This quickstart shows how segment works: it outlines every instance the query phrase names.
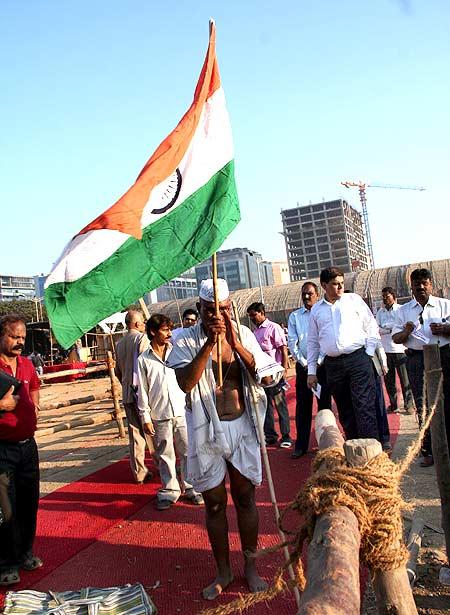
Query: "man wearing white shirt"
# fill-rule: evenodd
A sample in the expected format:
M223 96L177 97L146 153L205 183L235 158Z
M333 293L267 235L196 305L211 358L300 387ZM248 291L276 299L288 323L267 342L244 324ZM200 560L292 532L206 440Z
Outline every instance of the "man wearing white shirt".
M288 322L288 347L296 362L296 438L295 449L291 456L295 459L300 458L308 452L312 417L313 395L312 391L307 385L307 343L311 308L319 300L319 287L313 282L308 281L303 284L301 291L303 306L290 314ZM321 354L317 371L318 382L321 386L320 396L318 400L318 410L331 408L331 397L326 382L323 364L323 357Z
M144 432L137 405L137 357L148 348L149 340L145 332L145 318L140 310L129 309L125 317L127 332L116 344L116 360L115 373L122 386L122 399L127 419L129 442L129 453L130 465L134 480L138 484L142 484L151 480L152 476L145 463L146 447L152 454L154 450L153 442L150 436Z
M312 307L307 345L308 379L308 386L315 389L317 385L317 365L321 353L325 356L324 363L327 383L338 408L339 418L348 439L359 438L379 438L375 407L375 383L372 359L380 339L376 322L369 308L359 296L353 293L344 293L344 276L342 271L334 266L323 270L320 275L320 283L326 295Z
M145 433L153 437L159 462L159 470L162 486L157 495L157 510L167 510L180 498L181 490L176 471L176 450L180 459L181 474L185 497L195 504L203 504L203 499L185 479L186 475L188 441L185 411L185 395L178 385L175 373L166 363L172 349L170 342L172 321L163 314L153 314L147 322L146 327L151 346L138 357L138 407Z
M438 344L440 348L441 361L443 376L444 410L448 443L450 440L450 301L432 295L432 285L431 272L426 269L415 269L410 276L413 299L399 308L395 314L395 320L392 332L393 342L404 344L406 348L408 374L416 406L420 420L423 403L423 389L424 371L423 348L425 344ZM422 446L423 460L421 464L424 468L433 464L430 431L425 434Z
M382 291L383 306L378 310L376 317L382 344L387 358L387 371L384 376L385 383L390 402L390 407L387 411L397 412L398 408L396 378L396 373L398 374L401 386L403 397L405 410L411 414L414 412L414 402L407 372L406 363L405 346L401 344L396 344L392 339L392 330L395 318L395 313L400 307L397 302L396 297L396 293L392 287L384 287Z
M182 333L184 329L194 326L197 322L198 317L198 313L195 309L189 308L183 312L182 319L182 326L172 330L171 342L174 343L177 339Z

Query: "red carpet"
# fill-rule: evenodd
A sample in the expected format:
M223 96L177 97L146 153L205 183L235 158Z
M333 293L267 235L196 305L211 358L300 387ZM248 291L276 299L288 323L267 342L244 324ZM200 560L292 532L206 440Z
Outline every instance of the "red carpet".
M141 582L148 590L161 614L197 613L208 604L199 595L202 588L210 582L214 575L214 564L204 526L204 509L180 502L170 511L157 512L153 502L158 486L156 480L143 486L131 484L128 460L123 460L60 489L41 499L35 552L45 561L44 567L31 573L21 572L22 583L13 589L33 588L41 591L75 589L87 586L107 586ZM280 509L288 504L310 472L311 454L298 460L291 460L289 450L270 447L269 454ZM224 603L246 590L242 575L242 562L234 508L230 502L229 511L231 556L236 579L218 603ZM260 517L260 546L272 545L279 541L266 481L262 485L257 491L257 500ZM295 602L291 594L277 599L270 605L259 605L257 613L268 613L275 609L281 614L295 613ZM270 580L283 559L280 554L260 559L258 566L262 576ZM392 443L396 437L400 423L398 415L389 415ZM291 418L295 415L295 387L287 392Z

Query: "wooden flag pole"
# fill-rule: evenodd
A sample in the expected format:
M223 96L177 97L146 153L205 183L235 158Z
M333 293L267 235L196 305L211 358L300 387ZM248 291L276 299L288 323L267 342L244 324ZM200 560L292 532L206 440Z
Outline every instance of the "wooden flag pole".
M212 263L213 285L214 295L215 313L217 317L220 317L219 303L218 294L218 290L217 259L217 255L215 252L212 256ZM222 340L220 335L217 340L217 386L221 388L223 384L222 365Z
M147 320L150 318L150 314L147 306L143 298L140 298L139 301L140 306L142 311L144 315Z
M275 490L269 460L265 440L263 424L256 405L255 389L251 388L252 400L255 406L256 425L261 448L264 465L268 483L271 502L274 510L276 523L281 542L285 542L286 538L284 533L280 526L280 514L276 498ZM237 325L237 329L239 340L242 344L241 325L236 303L232 301L233 314ZM296 585L293 589L298 609L300 606L300 594L299 589ZM290 555L287 545L283 549L285 559L286 563L290 561ZM295 577L293 568L291 564L288 565L288 574L293 581Z

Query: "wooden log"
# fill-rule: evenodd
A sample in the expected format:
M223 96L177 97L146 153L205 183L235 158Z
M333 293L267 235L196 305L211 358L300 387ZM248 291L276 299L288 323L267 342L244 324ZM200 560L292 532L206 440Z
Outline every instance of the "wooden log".
M302 595L297 615L360 615L359 555L360 535L357 519L347 507L334 507L317 519L312 540L308 547L308 561L305 591ZM331 410L321 410L316 416L315 429L320 451L330 448L342 448L344 441Z
M111 384L111 391L114 407L114 417L118 425L119 437L124 438L125 436L125 432L123 420L123 416L121 411L119 399L120 399L118 380L117 379L114 372L115 363L112 357L111 351L107 351L107 362L108 368Z
M378 440L366 438L367 439L357 439L347 440L344 444L344 451L347 462L351 467L361 467L377 456L382 452L382 445Z
M74 398L60 402L51 402L40 406L41 411L47 411L71 406L81 404L88 403L94 401L103 399L107 399L105 393L101 395L90 395L83 397L78 398Z
M51 427L37 429L36 433L36 437L47 435L83 426L94 425L109 422L107 421L115 420L113 413L100 413L90 417L85 417L58 424Z
M409 582L407 571L405 566L387 571L376 570L372 570L372 582L377 603L378 615L417 615L417 611ZM344 450L348 464L353 467L361 467L382 452L382 446L376 439L360 439L358 440L348 440L344 445Z
M315 419L315 433L319 448L319 450L324 450L328 448L342 448L344 444L344 439L337 426L336 419L332 411L328 409L323 409L318 412Z
M406 567L409 580L411 587L413 586L417 578L416 568L418 555L421 545L422 535L425 523L424 519L417 517L413 517L413 519L407 542L407 546L409 553L409 558Z
M360 537L358 523L354 514L347 507L335 507L317 519L312 540L308 547L308 562L306 587L301 599L298 615L359 615L360 609L359 559Z
M450 564L450 465L449 444L447 441L445 423L443 394L436 400L440 381L442 374L439 346L435 345L424 345L424 362L427 396L429 404L434 404L436 401L436 408L431 425L431 435L434 464L441 503L441 522L445 537L447 560Z
M146 304L143 298L140 298L139 301L140 306L143 313L147 321L150 317L150 313Z
M73 369L44 374L39 378L45 382L45 381L76 374L88 374L102 372L107 370L108 368L107 364L104 364L90 367Z
M403 567L387 571L374 570L372 573L372 582L376 599L378 611L378 615L418 615L407 573L404 565Z

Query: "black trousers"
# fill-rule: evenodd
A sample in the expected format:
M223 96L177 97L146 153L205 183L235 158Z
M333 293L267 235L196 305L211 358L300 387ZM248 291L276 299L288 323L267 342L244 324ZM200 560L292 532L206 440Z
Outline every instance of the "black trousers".
M407 350L407 366L408 374L417 410L418 411L419 425L421 424L421 416L423 404L424 362L423 355L423 351ZM443 377L444 412L447 440L448 446L450 442L450 346L448 344L440 348L440 354ZM422 445L422 454L427 455L432 455L431 436L431 431L426 431ZM434 400L426 400L432 404Z
M286 400L284 386L285 382L283 378L278 385L272 387L266 388L265 391L267 399L267 404L264 425L264 432L266 440L270 441L278 439L278 435L275 429L274 406L275 406L278 414L281 436L282 440L290 440L290 428L289 413Z
M337 406L340 421L343 427L347 439L362 438L373 438L379 440L379 434L376 415L375 402L375 383L372 359L366 354L365 349L362 348L352 353L335 357L326 357L324 363L328 386Z
M25 559L31 555L36 531L36 526L39 497L39 465L38 452L35 440L33 438L22 444L4 441L0 441L0 474L5 472L9 479L9 486L8 490L12 509L12 517L10 521L0 525L0 570L6 570L10 568L19 568Z
M384 379L390 402L391 410L398 410L396 378L396 373L398 374L401 386L405 409L411 409L414 403L413 396L409 380L406 364L407 359L405 353L386 353L387 358L388 372L385 374Z
M407 361L406 365L409 379L418 415L419 423L420 427L422 423L422 412L424 401L423 393L424 377L424 366L423 351L419 350L413 350L409 349L406 351L407 357ZM429 428L425 433L422 443L421 451L424 456L432 455L431 440L431 433Z
M379 439L382 444L389 443L390 441L390 432L385 402L381 376L378 373L374 365L373 365L375 384L375 392L376 390L375 401L376 415L379 434Z
M312 391L307 385L307 368L297 363L296 368L296 437L295 450L307 452L309 447L312 417L313 399L314 396ZM327 409L331 409L331 396L327 384L325 370L323 365L319 365L317 372L318 381L321 386L321 395L318 401L318 410Z

